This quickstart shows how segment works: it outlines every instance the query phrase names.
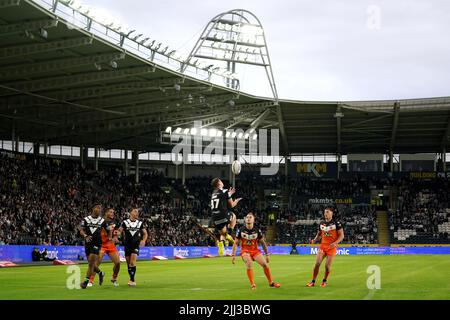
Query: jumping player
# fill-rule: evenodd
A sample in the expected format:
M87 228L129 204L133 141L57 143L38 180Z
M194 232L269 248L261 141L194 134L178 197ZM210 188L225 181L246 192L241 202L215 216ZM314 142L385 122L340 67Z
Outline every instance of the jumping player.
M232 231L236 224L236 215L228 210L237 205L242 198L240 198L233 200L232 195L237 191L232 187L229 189L224 189L224 184L218 177L212 180L212 185L213 191L211 195L211 200L212 222L215 232L215 236L219 249L219 256L223 256L225 241L227 240L232 243L234 242L233 237L229 235L228 231Z
M90 282L90 277L97 273L99 276L99 285L102 285L104 276L104 273L100 270L98 266L98 262L99 252L102 245L101 231L105 226L105 221L100 215L102 207L99 203L93 207L91 215L84 218L79 229L81 236L83 236L85 240L85 253L88 260L88 268L85 281L80 285L82 289L86 289L86 288Z
M247 275L250 281L252 290L256 289L256 285L254 281L253 261L255 261L262 266L270 287L278 288L282 285L273 281L269 265L269 255L262 231L254 227L255 215L250 211L245 218L245 226L239 230L236 235L236 240L233 246L232 253L232 263L235 264L235 256L237 248L240 244L241 250L240 254L247 268ZM265 260L261 252L258 248L258 244L261 244L266 257Z
M320 224L319 229L314 239L310 240L312 244L316 243L320 238L322 239L320 247L318 251L316 260L313 271L313 277L311 282L307 283L307 287L313 287L315 283L322 261L326 256L325 274L321 284L321 288L327 286L327 281L333 260L337 252L337 245L344 239L344 232L341 223L333 218L334 209L328 206L324 211L324 220Z
M124 234L124 241L125 257L127 262L130 279L128 283L129 286L136 286L135 278L136 270L136 261L139 254L139 248L144 246L148 237L148 233L142 220L138 220L139 214L139 209L134 207L131 211L128 219L122 222L121 226L119 229L119 234Z
M100 252L98 264L99 266L102 262L104 255L107 254L113 263L113 272L112 276L111 281L115 287L119 286L117 279L118 274L120 270L120 256L118 251L115 245L118 241L116 233L116 224L114 220L115 214L113 208L108 208L105 212L104 216L105 222L105 228L101 230L102 244ZM91 283L93 279L92 276Z

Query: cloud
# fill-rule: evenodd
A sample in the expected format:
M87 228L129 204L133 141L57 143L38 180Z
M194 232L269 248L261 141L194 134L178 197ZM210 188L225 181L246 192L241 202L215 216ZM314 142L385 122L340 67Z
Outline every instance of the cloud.
M106 0L85 0L84 3L106 8L115 13L128 25L153 38L187 54L192 47L208 21L218 13L235 8L245 8L255 13L261 20L266 32L273 67L280 97L305 100L355 100L412 98L450 95L450 47L448 39L450 32L450 3L440 0L356 1L345 0L295 1L230 0L226 2L197 0L189 1L174 0L152 3L142 0L135 0L131 2ZM270 92L264 85L258 72L253 79L248 71L245 75L245 88L256 94L270 96ZM379 9L379 29L368 29L368 19L373 18L368 11L369 5Z

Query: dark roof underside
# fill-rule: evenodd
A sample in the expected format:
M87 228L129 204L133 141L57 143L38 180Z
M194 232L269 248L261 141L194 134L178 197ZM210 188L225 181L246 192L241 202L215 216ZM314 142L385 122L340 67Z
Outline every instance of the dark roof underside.
M56 27L48 28L48 38L40 37L34 29L26 35L27 28L20 29L20 25L33 21L54 18L47 12L24 0L19 5L1 8L0 13L0 139L10 140L13 126L21 140L54 144L96 146L104 148L138 149L144 151L168 151L171 147L160 143L161 132L168 126L191 127L194 120L202 120L204 125L219 128L246 128L266 110L270 109L258 123L260 128L280 128L276 108L269 99L247 95L179 74L128 52L124 54L121 48L80 30L69 29L61 20ZM439 152L448 144L450 112L450 97L399 101L325 102L280 101L282 121L285 130L289 153L384 153L391 149L396 153ZM231 98L237 103L233 108L226 104ZM117 69L109 65L112 60L118 63ZM181 91L174 90L177 83L181 85ZM13 32L10 27L17 25Z

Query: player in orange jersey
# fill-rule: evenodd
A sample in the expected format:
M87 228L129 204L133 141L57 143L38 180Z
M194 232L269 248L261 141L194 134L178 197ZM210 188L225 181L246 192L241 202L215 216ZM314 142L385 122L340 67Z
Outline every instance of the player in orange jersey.
M232 263L235 264L235 256L237 248L240 244L241 248L240 254L247 267L247 275L250 281L252 290L256 289L256 285L254 281L253 265L253 261L255 261L263 267L266 276L269 282L269 286L272 287L279 288L280 284L273 281L272 278L269 266L269 255L263 235L260 229L255 228L254 224L255 220L255 215L250 211L245 218L245 225L243 228L239 229L236 235L236 240L232 249ZM257 244L261 244L266 256L265 260Z
M319 229L314 239L310 240L312 244L316 243L319 239L322 239L320 247L318 251L316 261L313 270L313 277L311 282L307 283L307 287L313 287L315 283L321 264L326 256L325 274L321 284L321 288L327 286L327 281L331 268L332 263L337 252L337 245L344 239L344 232L341 223L333 218L334 209L328 206L324 211L324 220L320 224Z
M113 208L109 208L104 212L105 226L101 232L102 244L99 255L98 262L98 267L102 262L103 258L106 253L113 263L113 272L112 276L111 281L115 287L119 286L117 279L120 268L120 256L118 251L115 245L118 241L117 236L118 231L116 229L117 225L114 220L115 216ZM95 276L91 276L90 282L93 283L94 277Z

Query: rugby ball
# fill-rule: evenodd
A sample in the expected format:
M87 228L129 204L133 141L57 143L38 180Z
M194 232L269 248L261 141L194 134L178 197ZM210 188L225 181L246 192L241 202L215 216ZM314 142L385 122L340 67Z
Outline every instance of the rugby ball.
M236 175L238 175L241 171L241 164L238 160L234 160L236 161L233 161L232 166L232 172Z

